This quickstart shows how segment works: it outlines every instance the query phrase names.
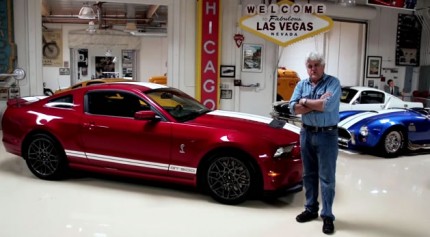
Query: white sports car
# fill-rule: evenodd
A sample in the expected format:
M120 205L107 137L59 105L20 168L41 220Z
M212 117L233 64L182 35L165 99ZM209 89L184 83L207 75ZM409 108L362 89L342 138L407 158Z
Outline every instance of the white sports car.
M420 102L412 102L404 101L399 98L395 96L378 89L367 87L351 86L353 87L343 87L342 91L340 107L340 111L351 110L362 110L371 111L369 110L377 111L385 109L394 108L423 108L423 104Z

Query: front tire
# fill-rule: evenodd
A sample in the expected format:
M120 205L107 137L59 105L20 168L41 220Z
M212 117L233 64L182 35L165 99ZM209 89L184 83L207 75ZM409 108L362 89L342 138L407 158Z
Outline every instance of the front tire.
M43 134L36 134L31 137L24 151L23 155L26 161L28 167L33 174L39 178L47 180L56 180L61 179L65 175L67 168L67 164L66 157L64 151L57 141L51 137L47 135Z
M405 143L405 137L403 132L399 130L395 130L393 129L385 133L381 140L380 146L380 150L383 156L387 158L391 158L396 157L400 155L404 149Z
M203 185L212 198L219 202L224 204L233 205L241 203L248 199L254 192L257 186L256 182L257 182L255 167L249 162L238 157L240 156L228 154L218 154L209 159L203 174L204 180Z

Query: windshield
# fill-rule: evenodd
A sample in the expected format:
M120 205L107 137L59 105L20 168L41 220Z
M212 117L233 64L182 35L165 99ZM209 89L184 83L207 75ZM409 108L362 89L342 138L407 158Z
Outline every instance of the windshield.
M193 119L212 110L206 107L193 98L186 94L178 90L174 89L159 89L157 90L153 90L146 93L149 97L166 111L173 117L177 120L182 122Z
M342 92L340 102L347 103L349 104L354 97L358 92L357 90L349 88L342 88Z

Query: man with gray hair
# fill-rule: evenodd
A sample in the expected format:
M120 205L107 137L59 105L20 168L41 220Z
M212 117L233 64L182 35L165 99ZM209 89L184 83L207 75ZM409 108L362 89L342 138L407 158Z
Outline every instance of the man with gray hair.
M325 62L322 54L315 52L311 52L306 59L306 66L309 78L300 81L295 88L290 103L290 112L293 114L301 114L303 123L300 135L301 154L303 163L303 183L305 190L305 210L295 218L300 223L309 221L318 218L319 204L318 200L319 190L319 185L321 185L321 195L322 209L320 215L323 220L323 226L322 231L326 234L330 234L334 232L334 223L335 217L332 212L332 207L335 194L335 182L336 164L338 153L338 137L337 124L339 121L339 112L341 89L339 80L335 77L325 74Z

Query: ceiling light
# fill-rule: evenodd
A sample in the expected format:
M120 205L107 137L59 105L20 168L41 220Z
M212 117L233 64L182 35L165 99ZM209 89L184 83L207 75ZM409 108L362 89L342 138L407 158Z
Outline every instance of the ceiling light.
M356 1L354 0L339 0L339 5L348 7L350 6L354 6L356 5Z
M78 17L78 18L83 19L95 19L96 17L96 15L93 9L89 5L88 3L84 3L84 5L80 10Z

